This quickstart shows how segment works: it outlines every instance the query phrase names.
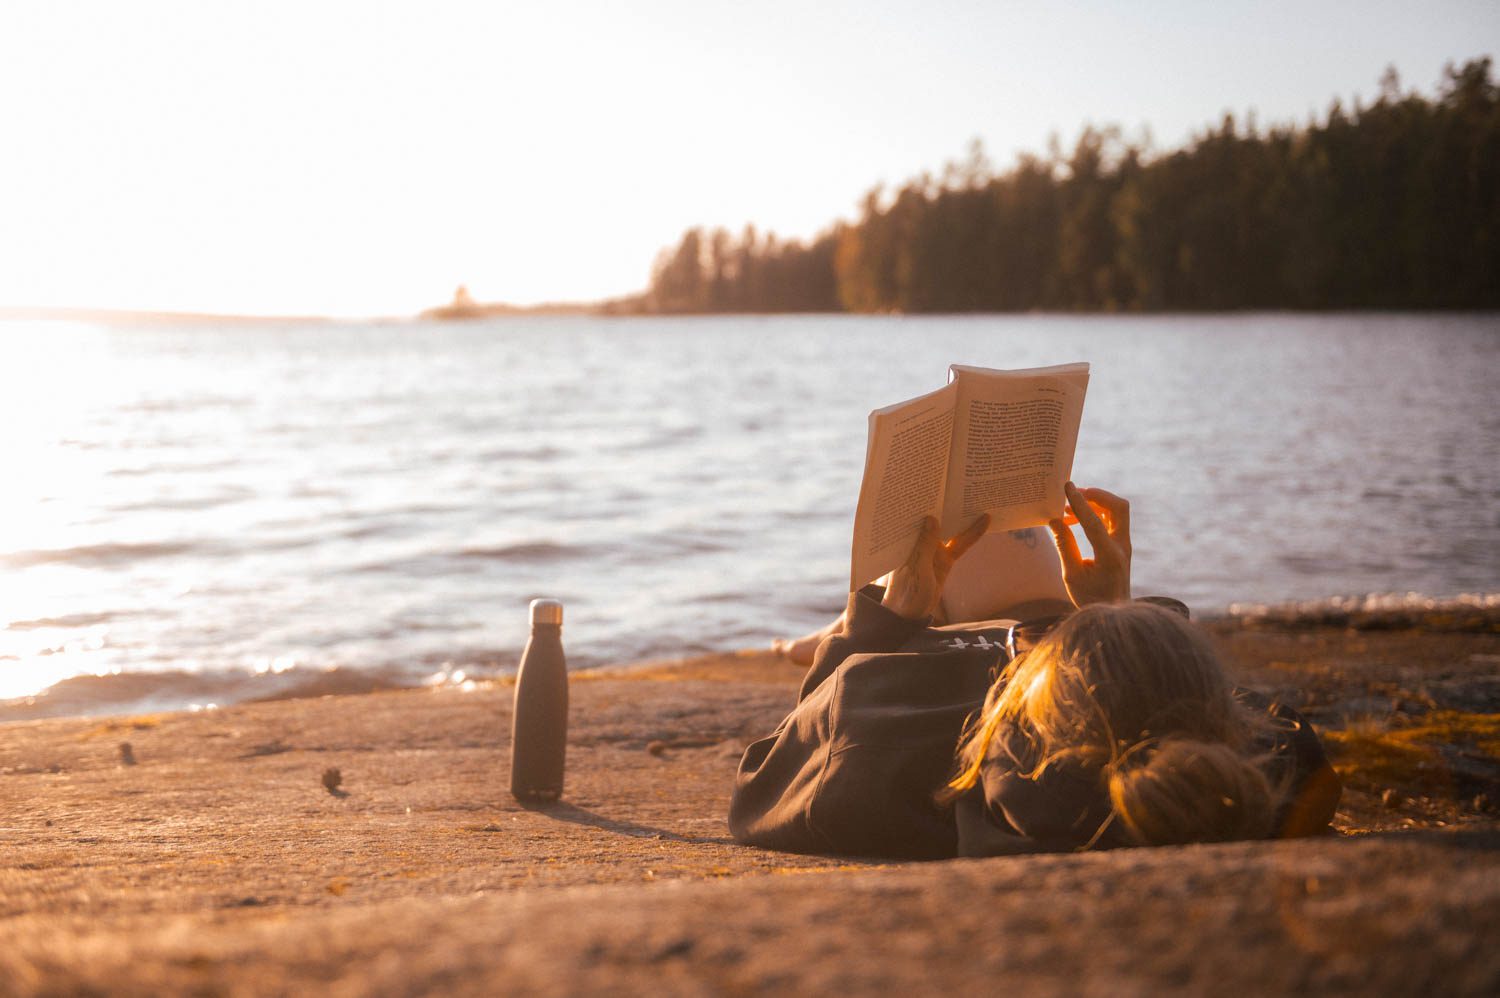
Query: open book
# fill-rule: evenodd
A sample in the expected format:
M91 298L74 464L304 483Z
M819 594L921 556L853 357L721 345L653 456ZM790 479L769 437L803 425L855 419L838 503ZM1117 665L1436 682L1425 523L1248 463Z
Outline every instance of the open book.
M943 538L956 534L986 511L991 514L990 532L1032 527L1064 514L1063 486L1070 474L1089 374L1088 363L1010 371L952 365L949 384L938 391L871 412L864 476L856 512L851 565L851 591L897 568L909 556L925 517L937 517Z

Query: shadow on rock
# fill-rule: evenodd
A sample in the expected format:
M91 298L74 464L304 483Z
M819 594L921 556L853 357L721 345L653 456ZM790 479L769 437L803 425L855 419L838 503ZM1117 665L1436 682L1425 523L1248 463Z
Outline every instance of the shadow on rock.
M609 818L565 801L542 803L525 803L521 805L525 810L545 815L560 821L597 828L633 838L646 838L693 844L733 844L733 840L727 836L688 836L660 828Z

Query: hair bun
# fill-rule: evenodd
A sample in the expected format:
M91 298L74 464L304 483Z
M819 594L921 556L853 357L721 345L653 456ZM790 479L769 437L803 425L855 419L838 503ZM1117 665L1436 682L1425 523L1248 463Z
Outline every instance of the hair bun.
M1174 844L1198 841L1220 841L1266 837L1272 829L1273 795L1266 777L1249 758L1225 744L1170 738L1141 744L1106 767L1108 793L1115 812L1135 841L1144 845Z

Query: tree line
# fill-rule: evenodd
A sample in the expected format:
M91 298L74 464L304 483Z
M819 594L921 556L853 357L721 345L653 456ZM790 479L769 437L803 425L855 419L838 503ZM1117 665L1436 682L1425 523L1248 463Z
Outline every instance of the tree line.
M809 241L781 240L748 226L741 234L695 228L657 258L647 292L612 304L611 310L662 313L769 312L945 312L1047 310L1172 310L1395 308L1432 309L1500 307L1500 97L1488 57L1446 69L1435 97L1402 91L1394 70L1387 70L1374 103L1347 109L1336 101L1320 121L1262 129L1229 116L1179 149L1156 155L1115 127L1085 128L1070 151L1024 156L1010 169L997 173L976 141L966 159L887 191L878 188L865 195L857 221L836 224Z

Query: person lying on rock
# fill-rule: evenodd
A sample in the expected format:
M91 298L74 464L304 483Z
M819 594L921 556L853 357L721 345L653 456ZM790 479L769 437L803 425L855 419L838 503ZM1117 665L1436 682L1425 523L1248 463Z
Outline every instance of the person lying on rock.
M986 532L984 517L945 543L929 519L908 558L883 587L873 585L851 594L841 625L820 643L793 710L772 734L750 745L740 764L729 812L730 830L740 842L785 851L913 858L998 855L1308 835L1326 832L1342 789L1312 728L1293 710L1232 686L1207 636L1187 620L1186 606L1168 599L1131 600L1129 506L1113 493L1066 485L1069 506L1094 550L1086 560L1063 519L1050 524L1072 612L1048 618L931 626L954 563Z

